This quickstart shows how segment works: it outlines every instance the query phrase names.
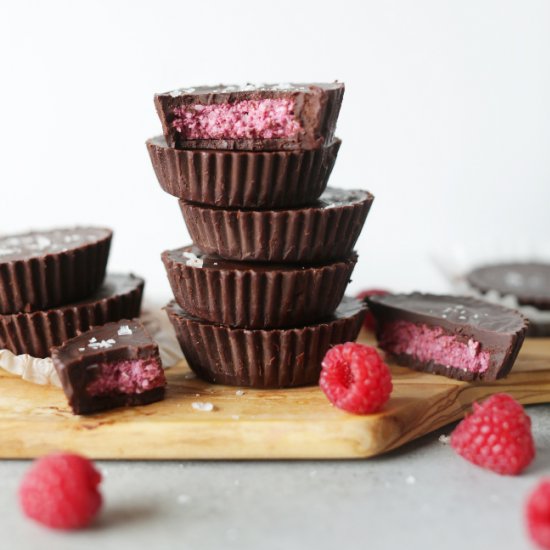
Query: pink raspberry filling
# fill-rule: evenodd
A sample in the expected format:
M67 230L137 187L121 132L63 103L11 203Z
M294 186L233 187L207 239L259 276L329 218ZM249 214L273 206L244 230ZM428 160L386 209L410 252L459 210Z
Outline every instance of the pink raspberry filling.
M149 359L141 359L137 360L130 360L108 363L100 363L94 368L96 375L93 381L88 384L86 391L90 396L100 396L109 395L114 393L125 394L139 394L165 385L166 381L163 369L157 361Z
M486 351L482 351L480 342L470 338L467 343L459 341L456 336L446 334L441 327L430 327L424 324L419 324L403 321L395 321L383 326L380 338L380 344L383 349L394 355L409 355L421 362L432 362L442 365L456 368L476 373L483 373L489 368L491 355Z
M301 126L294 116L294 100L281 98L279 99L245 100L232 103L204 105L198 104L176 108L173 112L175 116L172 125L186 140L207 139L269 139L292 138L301 130Z

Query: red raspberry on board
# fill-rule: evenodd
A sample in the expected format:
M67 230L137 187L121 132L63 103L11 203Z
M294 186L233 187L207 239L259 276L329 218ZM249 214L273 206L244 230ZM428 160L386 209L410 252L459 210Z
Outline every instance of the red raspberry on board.
M43 457L34 462L30 469L26 473L19 488L19 500L25 514L29 517L51 528L70 530L88 526L97 514L102 504L102 497L98 490L98 486L101 480L101 475L95 468L92 462L85 458L75 454L55 453Z
M367 297L378 295L386 295L390 292L382 289L368 289L360 292L356 297L364 302ZM376 326L376 322L374 317L371 312L367 310L364 320L363 325L367 331L374 332Z
M392 388L392 382L390 370L382 360L375 348L351 342L333 346L326 354L322 362L322 369L320 377L320 386L331 403L337 407L346 411L357 414L368 414L378 411L388 401Z
M475 464L503 475L516 475L526 468L532 461L535 455L535 448L531 430L531 419L525 412L521 404L507 394L495 394L480 404L474 402L473 413L465 418L455 429L451 437L451 445L458 454Z
M550 477L542 480L530 494L526 502L525 513L527 528L532 540L542 548L550 550Z

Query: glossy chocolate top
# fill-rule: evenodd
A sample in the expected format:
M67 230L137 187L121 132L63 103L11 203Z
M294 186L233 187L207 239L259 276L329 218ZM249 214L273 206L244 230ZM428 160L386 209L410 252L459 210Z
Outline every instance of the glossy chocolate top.
M510 295L515 296L520 304L527 305L532 305L541 309L550 309L550 264L544 263L509 263L485 266L475 269L466 276L470 285L482 292L496 291L502 295Z
M426 294L416 292L411 294L391 294L380 296L372 296L366 299L375 317L401 319L412 322L423 323L434 326L439 326L452 331L470 330L506 334L513 334L527 327L528 320L517 311L470 297Z
M157 346L142 324L137 320L124 320L96 327L71 339L64 344L52 350L52 356L57 366L62 365L69 366L75 363L86 363L98 361L142 358L152 354L158 352Z
M268 262L247 262L228 260L221 258L217 255L205 253L193 244L176 249L164 251L162 254L162 258L165 264L167 260L179 264L184 264L189 267L223 270L232 270L247 271L245 270L276 272L300 271L320 269L325 266L339 263L346 264L357 261L357 254L354 252L350 258L328 264L310 265L312 264L280 264Z
M267 83L253 84L249 83L240 85L232 84L227 85L221 84L212 86L204 85L193 87L185 87L156 95L168 95L172 97L177 97L185 95L190 95L197 96L197 99L203 100L203 96L208 96L214 94L236 94L248 96L255 93L276 92L307 92L316 89L331 90L344 88L344 83L334 82L332 83L288 83L266 84Z
M43 231L37 231L0 237L0 263L23 260L72 251L111 237L113 230L97 227L75 227L71 228L55 229Z

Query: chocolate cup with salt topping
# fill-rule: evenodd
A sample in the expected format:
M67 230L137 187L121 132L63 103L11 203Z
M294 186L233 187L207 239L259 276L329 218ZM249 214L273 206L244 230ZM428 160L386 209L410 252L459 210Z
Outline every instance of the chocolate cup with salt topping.
M376 321L376 333L379 346L394 358L397 363L418 370L466 381L479 380L491 381L506 376L510 371L523 343L529 322L519 311L469 297L426 294L416 292L409 294L390 294L367 297L368 306Z
M138 320L121 319L117 322L109 323L92 329L73 338L52 350L52 359L71 407L75 414L89 414L117 407L143 405L164 399L166 380L162 366L158 346Z
M347 259L317 266L305 265L273 264L231 261L203 253L195 245L163 252L162 258L176 301L189 315L211 322L230 326L255 329L292 327L315 323L327 318L335 311L342 298L357 260L357 254L353 253Z
M217 255L227 260L265 262L296 263L322 263L349 258L360 234L374 198L368 191L338 189L329 187L320 198L309 206L289 209L263 210L242 210L213 208L179 200L182 213L192 240L204 253Z
M171 302L166 309L183 353L191 369L200 377L212 383L234 386L246 386L256 388L287 388L318 384L323 356L332 346L355 340L359 334L365 313L365 304L358 300L345 297L331 318L321 323L290 329L252 330L228 327L199 320L186 314L175 302Z
M112 236L112 230L98 227L75 227L33 232L22 234L0 237L0 314L6 314L42 310L73 302L89 296L99 288L104 280Z
M167 144L178 149L257 150L301 150L315 149L332 142L344 92L344 84L339 82L327 83L301 83L269 84L237 86L233 85L203 86L176 90L155 95L155 106L160 119ZM247 107L240 111L239 105ZM249 124L255 120L258 124ZM281 115L281 107L285 113Z
M164 137L156 137L147 141L147 147L157 179L164 191L185 201L225 208L279 208L301 206L315 201L324 191L336 160L341 143L338 138L329 144L313 150L278 151L240 151L176 149L167 146Z
M123 318L132 318L139 317L145 280L133 275L109 274L100 288L91 296L80 302L48 310L6 315L0 315L0 349L8 349L17 355L26 354L39 358L49 357L51 347L57 346L94 326L116 321Z

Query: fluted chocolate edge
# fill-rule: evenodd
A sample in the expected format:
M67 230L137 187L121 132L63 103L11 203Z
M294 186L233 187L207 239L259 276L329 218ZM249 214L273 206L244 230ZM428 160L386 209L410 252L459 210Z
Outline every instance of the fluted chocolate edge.
M136 282L134 287L125 292L93 301L80 303L49 310L7 315L0 315L0 349L8 349L17 355L22 354L28 354L34 357L43 358L50 355L50 348L61 344L94 326L117 321L121 319L139 317L144 287L144 280L135 276Z
M175 299L182 309L192 316L214 323L254 329L293 327L319 322L330 316L337 308L344 294L357 260L357 254L353 253L348 259L324 265L303 267L298 265L295 269L278 269L276 265L271 269L263 264L261 269L255 269L253 264L241 264L229 267L200 267L186 264L185 260L177 261L170 257L173 251L164 251L162 258Z
M191 369L200 377L212 383L259 388L286 388L318 384L322 359L330 347L342 343L355 340L359 333L366 310L361 308L351 315L324 323L286 330L254 330L238 329L203 322L185 315L175 302L171 302L166 309L183 353Z
M220 207L265 208L276 208L305 205L317 199L325 189L337 157L341 142L338 138L329 145L313 150L259 152L205 150L179 150L166 146L163 138L153 138L146 142L154 170L160 185L164 191L183 200Z
M369 193L366 199L352 204L329 208L303 208L299 209L255 211L219 209L194 204L179 200L179 204L191 238L198 247L206 253L218 255L223 258L240 261L252 261L294 263L318 263L332 261L349 257L360 234L375 196Z
M42 310L80 300L94 293L101 285L105 277L113 231L107 230L106 236L73 249L32 258L0 263L0 314L9 314Z

